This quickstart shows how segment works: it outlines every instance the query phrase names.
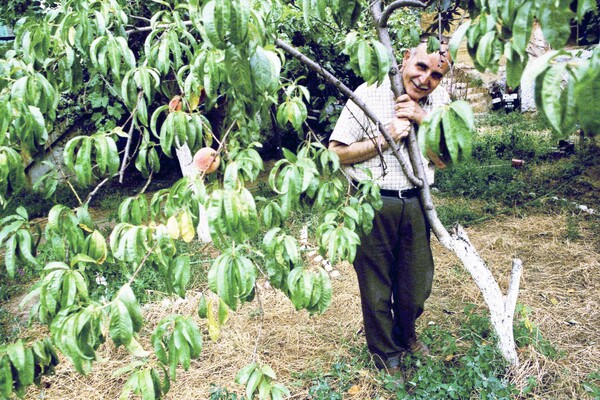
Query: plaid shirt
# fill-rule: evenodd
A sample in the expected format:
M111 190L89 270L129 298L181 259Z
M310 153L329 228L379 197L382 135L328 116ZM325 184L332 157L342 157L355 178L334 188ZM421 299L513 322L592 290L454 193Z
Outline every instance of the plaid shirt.
M349 177L357 181L369 178L362 169L370 170L375 180L382 189L397 190L409 189L414 187L402 169L391 149L386 149L383 153L383 162L379 155L359 163L343 166ZM377 140L380 133L376 125L372 123L353 101L349 100L346 104L331 135L330 140L334 140L347 145L360 141L369 140ZM386 127L390 124L395 115L395 102L389 78L388 78L378 87L374 85L369 86L365 83L358 87L354 92L358 98L362 99ZM422 108L427 112L438 106L450 103L450 98L446 90L440 84L421 104ZM426 170L427 180L431 185L434 181L434 166L427 159L423 159ZM410 168L412 169L405 141L402 141L400 148Z

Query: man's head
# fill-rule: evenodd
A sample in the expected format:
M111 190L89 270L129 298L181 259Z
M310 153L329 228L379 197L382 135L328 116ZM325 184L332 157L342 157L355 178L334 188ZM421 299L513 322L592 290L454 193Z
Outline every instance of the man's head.
M405 52L402 68L402 79L405 91L413 100L418 101L430 94L439 84L444 75L450 68L448 47L444 44L441 45L441 52L427 53L427 43L422 42L416 47Z

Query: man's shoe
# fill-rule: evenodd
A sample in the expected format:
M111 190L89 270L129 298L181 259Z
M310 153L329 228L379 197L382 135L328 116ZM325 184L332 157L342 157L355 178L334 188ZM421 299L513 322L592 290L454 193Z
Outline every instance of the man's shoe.
M416 355L420 355L429 356L431 353L428 347L421 340L416 337L415 338L409 341L407 347L408 351L413 354Z
M404 382L403 372L401 368L402 367L397 366L395 367L391 367L386 369L387 374L391 377L392 377L395 382L399 385L404 385L405 381Z

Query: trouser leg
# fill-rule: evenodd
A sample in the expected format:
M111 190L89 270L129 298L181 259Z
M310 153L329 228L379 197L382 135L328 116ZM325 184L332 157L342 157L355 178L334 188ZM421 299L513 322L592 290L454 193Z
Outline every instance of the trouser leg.
M434 268L433 259L430 246L430 229L425 217L418 197L404 200L403 214L400 222L397 246L394 250L396 260L396 267L392 275L393 293L394 327L394 337L399 346L405 347L416 337L415 326L416 319L421 315L424 309L424 304L431 292Z
M366 340L370 352L375 356L375 360L379 367L390 366L397 362L402 349L397 344L393 334L394 328L394 318L392 314L392 281L395 258L394 250L397 240L397 229L402 212L402 202L397 199L383 197L383 208L376 213L373 223L373 228L369 235L361 237L361 243L358 247L354 263L359 285Z

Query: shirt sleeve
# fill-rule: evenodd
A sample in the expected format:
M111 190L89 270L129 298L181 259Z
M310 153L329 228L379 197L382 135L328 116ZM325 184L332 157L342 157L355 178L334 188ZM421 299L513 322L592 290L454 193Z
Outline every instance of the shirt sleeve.
M348 100L342 111L334 129L330 137L330 140L334 140L344 144L349 145L355 142L363 140L366 132L369 126L369 121L364 113L352 100ZM366 85L359 86L354 93L357 97L364 100L365 94L365 89Z

